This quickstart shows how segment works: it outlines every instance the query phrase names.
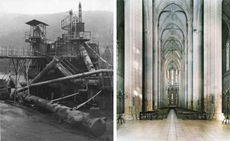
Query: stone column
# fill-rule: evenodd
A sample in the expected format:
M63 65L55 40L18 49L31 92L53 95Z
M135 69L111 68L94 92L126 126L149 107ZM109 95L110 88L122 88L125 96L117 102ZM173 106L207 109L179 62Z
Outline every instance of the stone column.
M159 107L159 74L158 76L159 72L158 72L159 70L159 66L160 68L159 61L159 53L158 53L160 49L159 48L159 37L158 24L157 26L158 22L158 18L156 14L157 13L153 13L153 35L152 33L153 37L153 43L154 41L153 48L153 85L154 101L154 109L160 108ZM157 2L155 1L153 1L153 8L154 12L156 10L156 6L155 6Z
M144 102L145 106L145 111L149 111L153 110L153 25L152 18L153 20L152 9L153 9L152 4L152 0L144 0L143 2L144 6L142 7L144 7L143 11L144 11L143 15L144 15L144 37L144 65L144 85L145 98Z
M202 46L202 13L203 15L202 9L202 5L203 1L201 0L194 0L193 7L193 109L199 111L201 110L201 104L202 86Z
M184 6L184 10L187 11L186 16L187 16L186 27L186 37L184 42L185 46L185 83L184 81L185 89L185 106L184 108L192 109L192 105L193 89L193 46L192 25L192 14L193 16L192 9L192 2L194 1L190 1L186 4L188 4L188 6L186 9Z
M192 19L188 19L188 40L187 38L188 44L188 58L187 62L188 70L187 69L188 73L188 78L187 82L184 83L186 83L188 92L187 91L188 97L187 95L188 105L188 109L192 109L193 107L193 44L192 39L193 41L192 36Z
M143 55L142 48L143 50L142 43L142 33L143 35L142 26L142 0L126 0L125 3L125 118L128 119L135 119L141 110L142 106L141 104L142 102L142 74L143 76L142 67L142 59Z
M214 118L221 120L223 118L222 109L222 32L221 34L222 28L222 18L221 14L222 10L222 0L204 0L204 100L205 112L210 113L214 113Z

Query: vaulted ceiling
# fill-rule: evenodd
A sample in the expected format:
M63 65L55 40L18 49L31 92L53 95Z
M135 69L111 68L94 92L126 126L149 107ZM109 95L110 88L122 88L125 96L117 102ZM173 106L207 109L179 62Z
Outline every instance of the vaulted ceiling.
M165 68L169 69L173 66L176 66L173 68L177 69L181 69L182 59L184 58L185 54L185 42L187 38L187 19L186 15L184 11L179 5L172 3L168 5L161 11L161 12L158 19L159 36L160 44L161 56L165 63Z

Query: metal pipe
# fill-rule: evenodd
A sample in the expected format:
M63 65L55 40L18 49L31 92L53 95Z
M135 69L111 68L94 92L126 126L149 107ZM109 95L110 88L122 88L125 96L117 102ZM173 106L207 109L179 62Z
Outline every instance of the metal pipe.
M94 74L103 73L110 73L108 72L112 73L114 71L110 69L99 69L101 70L97 70L90 72L86 72L82 73L69 76L58 78L51 80L49 80L41 82L31 84L28 86L22 87L20 90L19 88L17 92L20 92L25 90L29 88L30 87L32 87L42 85L48 84L52 83L59 82L66 80L79 78L86 77Z
M83 44L80 44L79 48L80 54L82 57L86 66L89 71L95 71L95 69L91 60L88 54L88 53L85 48Z

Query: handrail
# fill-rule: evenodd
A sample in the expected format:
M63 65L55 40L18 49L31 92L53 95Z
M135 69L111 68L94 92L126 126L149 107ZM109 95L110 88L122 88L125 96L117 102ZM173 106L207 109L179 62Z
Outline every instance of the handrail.
M0 56L31 56L32 55L32 51L27 49L21 48L16 48L2 47L0 45Z

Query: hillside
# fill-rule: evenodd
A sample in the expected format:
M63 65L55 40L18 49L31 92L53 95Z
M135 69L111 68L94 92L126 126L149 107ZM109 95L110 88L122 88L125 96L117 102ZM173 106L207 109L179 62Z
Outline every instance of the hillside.
M59 35L60 37L62 33L61 26L61 20L67 16L69 12L64 12L62 13L51 14L41 15L33 15L11 14L0 14L0 46L4 46L16 48L27 48L28 44L24 42L25 38L25 32L29 30L29 26L25 24L26 22L30 20L35 19L42 21L48 24L47 31L47 35L49 40L55 40ZM113 16L112 12L96 11L83 11L83 20L85 23L85 30L90 31L94 41L99 42L100 49L100 53L103 54L106 47L107 46L109 46L111 51L112 51L113 29ZM7 60L0 60L0 66L1 64L0 71L8 72L8 66Z
M54 14L38 15L31 15L9 14L0 14L0 45L3 46L10 46L18 48L22 48L27 46L27 45L24 41L24 36L25 32L29 30L29 26L25 24L28 21L33 19L37 19L46 23L50 26L47 27L47 33L48 39L53 40L54 40L59 36L61 36L62 31L60 26L61 20L67 16L69 12L65 12L61 13ZM91 31L94 40L99 42L100 46L100 51L104 51L105 47L112 44L113 34L113 16L112 12L96 11L83 11L83 20L85 23L85 28L87 31Z

